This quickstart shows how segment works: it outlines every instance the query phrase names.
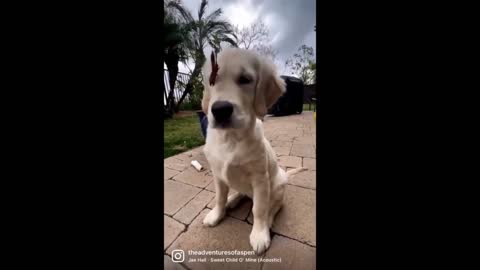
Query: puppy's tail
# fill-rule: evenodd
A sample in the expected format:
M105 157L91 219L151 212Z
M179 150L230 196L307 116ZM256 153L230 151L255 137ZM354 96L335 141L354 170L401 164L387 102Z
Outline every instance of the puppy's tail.
M304 171L308 169L304 167L298 167L300 168L293 169L286 172L287 177L289 177L298 173L302 171Z

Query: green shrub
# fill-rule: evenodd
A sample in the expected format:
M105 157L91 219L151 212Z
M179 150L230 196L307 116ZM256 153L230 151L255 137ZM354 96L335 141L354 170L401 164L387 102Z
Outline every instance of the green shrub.
M185 99L180 106L180 110L201 110L201 103L203 92L204 87L201 80L201 77L198 77L197 79L193 81L193 90Z

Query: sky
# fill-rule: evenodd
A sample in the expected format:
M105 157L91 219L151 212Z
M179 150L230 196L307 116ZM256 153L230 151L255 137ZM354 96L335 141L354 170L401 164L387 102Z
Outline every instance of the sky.
M284 65L285 61L295 53L302 44L313 47L316 55L316 44L314 26L316 23L316 7L315 0L214 0L210 0L207 7L206 14L209 14L218 8L222 8L223 13L222 18L241 28L250 25L258 19L262 19L270 30L270 34L272 39L271 44L274 49L278 51L277 59L280 64L277 68L281 74L289 75ZM190 10L194 18L198 18L198 10L201 0L182 0L185 7ZM188 73L189 69L180 62L179 67L180 72ZM208 56L211 51L210 47L206 47L204 51ZM193 70L193 62L188 64Z

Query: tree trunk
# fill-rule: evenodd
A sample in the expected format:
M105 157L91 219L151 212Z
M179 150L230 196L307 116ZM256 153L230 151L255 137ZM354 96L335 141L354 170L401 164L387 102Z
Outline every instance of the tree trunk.
M197 78L201 71L201 68L199 68L203 65L195 64L194 69L185 88L185 90L182 95L180 99L177 103L175 107L175 112L178 112L180 108L180 106L187 95L188 94L190 94L193 90L193 83L195 79L196 78Z
M175 112L178 112L182 103L186 96L186 95L190 94L193 90L194 85L194 80L200 75L201 71L201 69L206 60L205 56L203 54L203 49L198 49L195 53L194 57L195 61L194 69L185 88L185 90L182 95L182 96L175 106Z
M165 56L165 63L166 63L169 74L169 82L170 90L168 95L167 100L166 108L168 112L173 113L174 103L174 94L175 84L178 72L178 68L179 56L176 50L171 48Z

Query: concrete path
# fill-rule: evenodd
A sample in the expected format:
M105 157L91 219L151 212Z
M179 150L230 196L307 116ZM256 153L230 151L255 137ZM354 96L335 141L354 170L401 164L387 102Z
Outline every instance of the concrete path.
M253 217L251 212L252 202L249 198L244 200L235 208L229 211L223 221L215 227L206 227L202 225L203 218L214 205L215 190L211 171L202 150L203 146L164 160L164 182L165 194L164 217L164 247L165 269L306 269L315 269L316 237L315 213L316 209L316 129L313 112L303 112L302 114L282 117L267 117L264 123L265 133L277 153L279 165L287 170L302 166L309 169L292 177L287 186L284 206L276 217L272 231L272 244L266 253L262 256L246 254L218 255L196 255L191 252L241 251L252 252L249 242L249 236L252 226ZM172 262L172 256L182 257L171 253L175 250L184 250L184 260L181 264ZM191 159L199 161L206 169L198 173L190 164Z

